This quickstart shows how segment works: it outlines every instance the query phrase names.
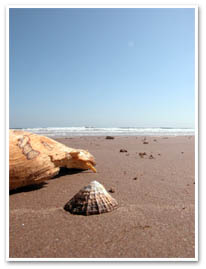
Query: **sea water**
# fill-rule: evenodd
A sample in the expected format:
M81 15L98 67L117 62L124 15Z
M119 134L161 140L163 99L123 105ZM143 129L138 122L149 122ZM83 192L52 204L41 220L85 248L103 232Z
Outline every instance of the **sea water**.
M150 128L128 127L105 128L87 127L48 127L46 128L21 128L21 131L22 130L34 133L51 137L57 137L80 136L105 136L109 135L114 136L182 136L193 135L195 134L195 130L190 128L167 128L163 127L157 128Z

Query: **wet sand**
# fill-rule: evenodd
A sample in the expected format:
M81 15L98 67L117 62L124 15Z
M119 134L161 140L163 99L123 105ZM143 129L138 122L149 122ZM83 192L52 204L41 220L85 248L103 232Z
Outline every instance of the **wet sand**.
M107 139L103 137L78 137L55 139L71 147L87 149L95 156L97 164L97 174L90 171L78 171L62 170L59 176L36 187L28 187L10 193L10 225L9 236L10 258L195 258L195 159L194 136L178 137L125 137L116 137L112 139ZM118 209L109 213L99 215L85 216L73 215L63 209L64 205L83 187L94 180L98 180L108 190L113 188L114 192L110 194L118 201Z

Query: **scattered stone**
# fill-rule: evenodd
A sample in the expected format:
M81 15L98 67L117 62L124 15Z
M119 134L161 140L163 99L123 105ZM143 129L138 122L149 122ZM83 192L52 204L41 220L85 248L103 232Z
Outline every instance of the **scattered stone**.
M155 139L152 141L157 142L157 140Z
M139 225L139 229L140 228L144 230L150 228L152 227L149 225L143 225L145 226Z
M120 149L120 152L127 152L127 150L125 149Z
M182 208L183 210L187 208L185 207Z
M154 159L154 156L151 154L149 157L149 159Z
M115 189L114 188L110 188L109 191L110 193L114 193L115 191Z
M106 136L105 140L106 139L114 139L114 137L112 136Z
M146 152L140 152L139 155L141 158L144 158L145 155L147 155Z
M158 153L159 156L162 156L160 155L162 154Z
M184 152L180 152L183 154L184 154Z
M137 177L134 177L133 180L137 180Z
M192 183L195 184L195 182Z
M148 141L144 141L143 144L149 144L149 142Z

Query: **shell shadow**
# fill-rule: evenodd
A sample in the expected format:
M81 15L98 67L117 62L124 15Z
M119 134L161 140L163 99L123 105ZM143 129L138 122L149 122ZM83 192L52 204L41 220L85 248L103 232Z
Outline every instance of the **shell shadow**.
M11 195L23 192L28 192L37 190L42 188L46 186L45 185L49 184L45 182L41 182L41 183L33 185L31 185L23 187L17 188L19 189L11 190L9 191L9 195Z
M66 168L62 167L57 175L50 179L51 180L58 178L62 176L71 175L83 172L84 171L80 169L76 169Z

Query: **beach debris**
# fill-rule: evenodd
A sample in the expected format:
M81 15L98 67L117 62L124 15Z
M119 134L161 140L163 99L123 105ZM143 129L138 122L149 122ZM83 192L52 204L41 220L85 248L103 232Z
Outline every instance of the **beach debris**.
M108 190L110 193L114 193L115 191L115 189L113 187Z
M141 158L145 158L143 157L147 155L147 153L145 152L140 152L139 155Z
M149 157L149 159L154 159L154 156L151 154Z
M11 190L30 185L38 184L53 177L58 174L61 167L79 169L84 170L91 169L94 173L96 170L94 167L96 163L94 157L87 151L82 149L78 149L70 148L54 140L47 137L19 130L10 130L9 135L9 189Z
M73 214L84 215L88 216L89 215L100 214L104 213L109 212L117 208L118 204L116 200L108 193L102 184L101 184L97 181L92 181L89 185L84 187L70 200L65 204L64 209L69 212Z
M137 227L143 230L150 228L152 227L149 225L143 225L139 224Z
M143 143L144 144L149 144L149 142L148 142L146 137L144 137L143 141L142 139Z
M149 142L147 141L143 141L143 144L149 144Z
M127 152L127 150L125 149L120 149L120 152Z
M112 136L106 136L105 140L106 139L114 139L114 137Z

